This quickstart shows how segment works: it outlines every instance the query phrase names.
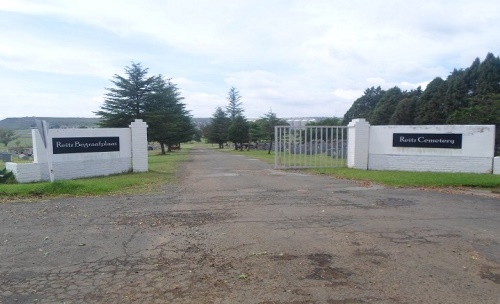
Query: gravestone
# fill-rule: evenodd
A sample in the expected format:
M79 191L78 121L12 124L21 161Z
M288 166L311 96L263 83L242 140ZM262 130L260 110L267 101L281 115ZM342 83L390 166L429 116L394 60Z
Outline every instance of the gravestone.
M4 152L0 153L0 159L5 162L11 162L12 160L12 154L7 152Z

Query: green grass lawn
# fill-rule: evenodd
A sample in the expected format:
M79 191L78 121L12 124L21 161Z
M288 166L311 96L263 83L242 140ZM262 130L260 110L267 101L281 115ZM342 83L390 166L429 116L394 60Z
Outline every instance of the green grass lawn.
M396 187L472 187L487 188L500 193L500 175L486 174L462 173L421 172L393 171L386 171L362 170L346 168L320 168L316 169L308 169L310 173L322 174L340 178L368 181Z
M162 185L175 182L177 178L177 171L181 163L189 158L189 146L183 145L183 150L162 155L157 151L153 151L149 153L149 171L142 173L128 173L102 177L57 181L53 183L48 182L44 182L24 184L0 184L0 201L61 196L85 196L136 193L144 193L157 191Z

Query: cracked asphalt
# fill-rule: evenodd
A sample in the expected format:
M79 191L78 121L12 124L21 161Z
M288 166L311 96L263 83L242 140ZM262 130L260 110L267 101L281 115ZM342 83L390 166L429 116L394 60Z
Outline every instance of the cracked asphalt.
M500 303L500 198L492 196L433 192L416 189L395 189L291 171L278 171L261 161L204 149L193 149L192 160L183 165L181 181L175 185L167 185L152 195L63 198L32 202L0 203L0 303L296 303L356 304L361 303Z

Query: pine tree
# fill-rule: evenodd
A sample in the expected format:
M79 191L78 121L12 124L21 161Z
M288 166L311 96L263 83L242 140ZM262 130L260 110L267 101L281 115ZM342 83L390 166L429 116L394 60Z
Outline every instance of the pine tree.
M402 125L413 125L415 122L415 115L416 105L418 101L417 97L413 96L413 97L404 98L396 106L395 110L390 119L389 124Z
M247 142L248 138L249 124L245 117L241 115L237 115L232 121L228 129L228 139L235 144L235 149L239 147L243 150L243 143Z
M114 74L112 81L116 88L107 88L108 92L100 111L95 113L102 118L101 125L107 127L128 127L130 123L136 119L143 119L148 125L148 140L159 142L162 148L162 153L166 153L163 146L167 145L170 152L173 145L190 140L195 130L189 111L186 110L178 89L170 80L166 80L160 75L147 77L148 69L142 67L140 63L132 63L131 67L125 67L126 77Z
M167 151L171 153L173 145L179 145L183 142L190 141L195 132L195 127L192 121L191 116L181 101L183 100L176 85L169 80L164 80L161 76L157 78L154 87L156 92L150 95L145 105L145 119L148 124L148 140L160 143L162 154L165 154L165 144L167 147Z
M496 94L500 93L500 58L496 57L492 54L488 53L485 59L481 64L478 69L478 94L484 95L489 94Z
M265 138L270 140L269 151L268 149L268 153L269 155L272 149L272 145L275 135L275 126L282 125L288 125L288 123L284 120L277 117L277 115L270 110L269 112L264 115L261 119L261 126L263 133L263 135Z
M415 124L441 124L445 123L446 119L445 113L444 111L447 86L446 82L440 77L436 77L427 85L426 89L422 94L416 106L415 120Z
M148 69L142 68L141 64L132 62L131 67L125 67L125 71L126 77L115 74L111 82L117 87L113 88L106 88L108 92L100 111L96 112L96 115L101 117L101 125L104 127L128 127L130 123L136 119L144 119L144 107L149 95L153 93L152 87L157 80L157 76L147 77Z
M372 87L365 90L364 95L357 99L346 113L343 118L342 124L346 125L354 119L359 118L364 118L370 122L373 111L385 92L380 86L376 88Z
M374 125L384 125L389 124L390 119L393 114L398 103L403 98L403 94L400 88L394 87L384 93L382 97L378 102L373 111L373 113L370 118L370 123Z
M227 99L229 103L226 107L226 112L232 122L238 115L243 115L241 114L245 111L242 107L241 97L238 91L233 87L232 86L229 92L228 91L228 95Z
M228 118L226 114L221 107L217 107L211 119L210 123L208 127L207 138L210 143L217 143L220 149L224 148L224 144L228 139L228 128L230 123L230 119Z

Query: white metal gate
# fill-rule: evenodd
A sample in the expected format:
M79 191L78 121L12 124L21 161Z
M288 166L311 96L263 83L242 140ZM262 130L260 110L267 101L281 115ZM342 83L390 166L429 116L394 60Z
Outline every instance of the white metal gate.
M299 127L287 126L275 126L275 169L300 168L339 167L347 167L347 127L343 126L303 126Z

